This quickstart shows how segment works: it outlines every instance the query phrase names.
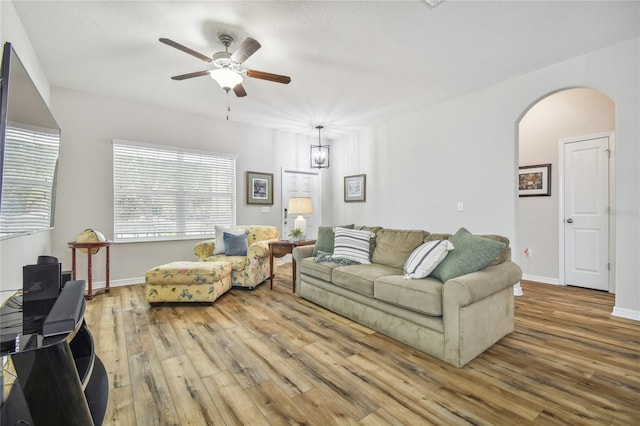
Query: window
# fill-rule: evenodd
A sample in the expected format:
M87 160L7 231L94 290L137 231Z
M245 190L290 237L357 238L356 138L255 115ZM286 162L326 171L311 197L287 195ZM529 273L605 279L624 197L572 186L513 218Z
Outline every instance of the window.
M53 227L53 213L55 178L59 147L59 133L53 133L44 129L32 128L28 125L8 123L5 135L4 158L2 184L2 196L0 218L0 238L6 238L20 234L29 233Z
M114 140L113 152L114 164L114 240L119 242L170 240L196 238L214 235L214 225L235 224L236 186L236 160L233 156L189 151L180 148L162 147L118 140Z

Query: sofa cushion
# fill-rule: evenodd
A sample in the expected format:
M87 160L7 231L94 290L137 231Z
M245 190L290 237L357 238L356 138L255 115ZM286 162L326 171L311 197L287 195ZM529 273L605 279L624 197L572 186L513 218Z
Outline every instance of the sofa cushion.
M382 229L384 229L380 226L368 226L360 225L358 226L354 226L354 229L361 230L365 230L370 231L375 234Z
M498 235L491 234L487 235L479 235L482 237L490 239L496 241L501 242L506 245L495 258L490 262L488 266L493 266L504 262L510 259L510 249L509 245L510 243L508 238Z
M304 258L300 263L300 270L301 274L305 274L328 282L332 282L332 271L336 268L340 266L339 264L330 262L316 262L314 258L308 257L310 258Z
M235 235L241 235L246 233L245 227L235 227L223 226L215 225L215 243L214 254L224 254L226 250L223 237L225 232Z
M443 282L456 277L480 270L488 266L495 257L505 248L505 243L474 235L464 228L461 228L450 238L455 248L431 274Z
M479 235L482 237L501 242L505 244L505 248L492 260L488 266L493 266L504 262L510 259L510 249L509 245L510 243L509 239L503 236L499 235L491 234L486 235ZM450 240L453 234L438 234L432 233L425 238L425 242L436 240Z
M378 264L353 264L355 265L343 266L333 269L332 276L332 283L336 285L362 294L371 297L373 296L373 284L375 280L381 277L391 275L402 275L402 270Z
M181 284L195 285L210 284L222 280L231 273L231 268L229 264L225 262L202 262L177 261L150 268L145 275L145 282L155 284L165 284L169 285L174 284L180 285Z
M371 238L370 243L370 251L371 255L372 255L376 245L376 236L378 231L382 229L384 229L380 226L366 226L360 225L362 226L355 226L354 229L361 230L366 230L370 231L375 235Z
M380 264L396 268L402 269L405 262L409 256L417 247L423 243L424 239L429 233L421 230L404 230L382 229L377 232L376 239L376 246L373 252L371 259L373 263Z
M210 256L204 259L205 262L226 262L230 263L233 271L243 271L247 263L247 256L227 256L223 254L221 255L216 255Z
M339 258L340 257L364 264L370 264L370 241L373 236L373 233L369 231L348 229L337 227L335 229L335 242L333 254L333 257Z
M380 277L374 281L374 298L432 316L442 316L442 295L443 283L437 279L431 278L411 280L406 280L400 275Z
M335 231L333 226L319 226L316 241L312 255L315 257L318 253L320 251L333 254L334 248ZM353 229L355 225L351 224L352 225L342 225L338 227L349 229Z
M445 258L450 251L454 249L454 245L449 240L437 240L424 243L419 246L414 250L405 263L404 268L404 279L418 279L427 277Z
M227 232L224 232L223 237L225 248L225 256L246 256L248 247L247 244L247 239L245 234L237 235L231 234Z

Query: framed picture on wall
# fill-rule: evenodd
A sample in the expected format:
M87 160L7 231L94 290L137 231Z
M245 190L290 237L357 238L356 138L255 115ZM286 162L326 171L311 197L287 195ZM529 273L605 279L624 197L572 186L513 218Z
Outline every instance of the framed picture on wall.
M540 165L523 166L519 167L519 197L540 196L551 196L551 164L538 164Z
M344 202L362 202L366 201L366 174L358 174L360 175L344 176Z
M269 173L262 173L260 172L246 171L246 200L247 204L273 205L273 174Z

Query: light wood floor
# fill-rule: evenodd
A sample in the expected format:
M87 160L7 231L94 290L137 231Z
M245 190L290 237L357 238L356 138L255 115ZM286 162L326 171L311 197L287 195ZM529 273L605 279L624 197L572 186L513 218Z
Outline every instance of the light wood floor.
M232 425L303 424L307 425L462 424L515 425L627 425L640 424L640 322L611 317L614 296L596 291L523 282L524 296L516 298L516 330L463 368L458 369L314 305L290 293L290 265L280 268L272 292L267 283L254 291L232 290L211 305L166 304L152 309L145 301L143 284L117 288L88 302L86 318L96 342L97 351L109 372L110 396L104 424L123 425Z

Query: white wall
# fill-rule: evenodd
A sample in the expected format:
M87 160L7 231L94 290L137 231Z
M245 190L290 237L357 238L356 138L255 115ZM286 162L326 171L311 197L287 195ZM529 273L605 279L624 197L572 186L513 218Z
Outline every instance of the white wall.
M564 88L577 87L592 87L611 97L616 105L616 137L617 203L614 208L617 219L616 248L616 312L640 319L640 276L638 267L640 227L639 201L640 181L638 172L640 156L639 99L639 39L635 38L606 48L601 49L448 101L403 117L390 117L387 122L374 123L367 129L334 144L332 150L339 161L334 161L333 188L341 188L342 175L367 172L367 202L358 205L342 203L342 190L333 193L334 207L333 223L357 223L378 224L388 227L421 228L434 232L453 232L462 225L475 233L499 233L511 238L516 260L521 245L516 236L517 198L516 181L518 162L518 123L521 117L538 99ZM458 201L464 202L464 212L456 211ZM357 159L355 167L349 159Z
M548 96L533 106L521 120L519 128L519 166L552 163L551 197L524 197L518 199L517 234L518 241L522 250L514 256L519 262L525 275L544 282L553 283L559 282L559 186L559 140L564 139L615 131L615 104L611 98L593 89L578 88L562 91ZM532 249L533 257L522 256L524 248Z
M66 244L85 228L100 230L108 239L113 239L112 139L122 139L164 145L235 154L237 159L237 224L269 224L278 226L280 222L280 167L299 170L308 170L309 147L313 138L225 121L215 120L207 117L102 97L61 88L52 88L52 109L62 129L62 136L59 169L55 228L52 237L52 254L60 258L65 269L71 269L71 252ZM111 280L138 280L150 267L175 260L196 260L193 250L194 240L171 242L152 242L115 244L111 250ZM245 205L245 172L249 170L274 174L274 204L268 213L261 213L261 206ZM94 281L105 281L104 252L94 256ZM77 253L79 277L86 277L86 255Z
M422 228L436 232L451 232L464 225L474 233L496 232L512 238L515 254L519 250L516 232L517 123L521 115L538 99L563 88L583 86L598 89L616 102L616 131L617 202L613 212L617 216L616 309L619 314L640 315L640 251L637 243L640 239L640 130L639 39L635 38L468 94L402 117L391 117L385 122L375 123L332 144L332 170L323 172L323 215L326 223L354 222L406 228ZM242 173L246 170L273 172L279 188L279 167L307 169L309 139L176 112L100 98L56 88L51 95L53 111L63 130L58 206L50 254L60 257L68 270L70 251L65 244L86 227L95 227L111 237L111 138L120 138L241 153L238 159L238 198L244 197ZM192 242L121 244L113 248L113 280L140 277L150 265L191 256ZM358 173L367 173L367 203L343 203L342 176ZM259 207L238 208L238 223L278 223L280 206L275 204L271 213L261 215ZM12 6L2 1L2 39L10 36L17 40L20 26ZM43 246L26 237L21 244L36 257ZM2 278L21 276L13 263L7 272L3 255ZM457 213L456 204L464 201L465 210ZM34 66L21 54L30 73ZM98 269L96 279L103 279L104 271Z
M62 128L55 229L0 242L0 295L3 299L22 286L22 266L36 262L38 256L46 254L58 257L63 263L63 270L71 269L71 252L67 245L84 228L94 228L103 232L108 238L112 238L112 201L111 140L115 138L233 153L237 155L237 224L280 224L280 167L308 171L308 147L316 138L289 134L267 129L214 120L204 117L103 98L59 88L51 90L29 39L15 11L13 3L2 1L0 5L0 29L3 42L10 41ZM168 261L182 259L193 260L193 240L167 243L118 244L112 248L111 280L138 280L149 267ZM245 205L244 174L247 170L274 173L274 203L269 213L262 213L260 206ZM99 283L105 279L104 250L94 257L94 281ZM86 278L86 255L77 253L79 278Z
M15 289L22 289L22 265L36 263L38 255L50 254L50 231L42 231L31 235L0 241L0 302L11 295ZM3 47L5 42L10 42L30 76L46 102L49 103L49 83L35 54L30 40L23 27L21 22L16 13L13 3L8 1L1 1L0 6L0 37Z
M0 17L1 25L0 30L2 45L6 42L10 42L30 76L46 103L49 103L50 93L50 85L45 73L38 59L30 39L23 26L14 8L13 2L7 1L0 1Z

